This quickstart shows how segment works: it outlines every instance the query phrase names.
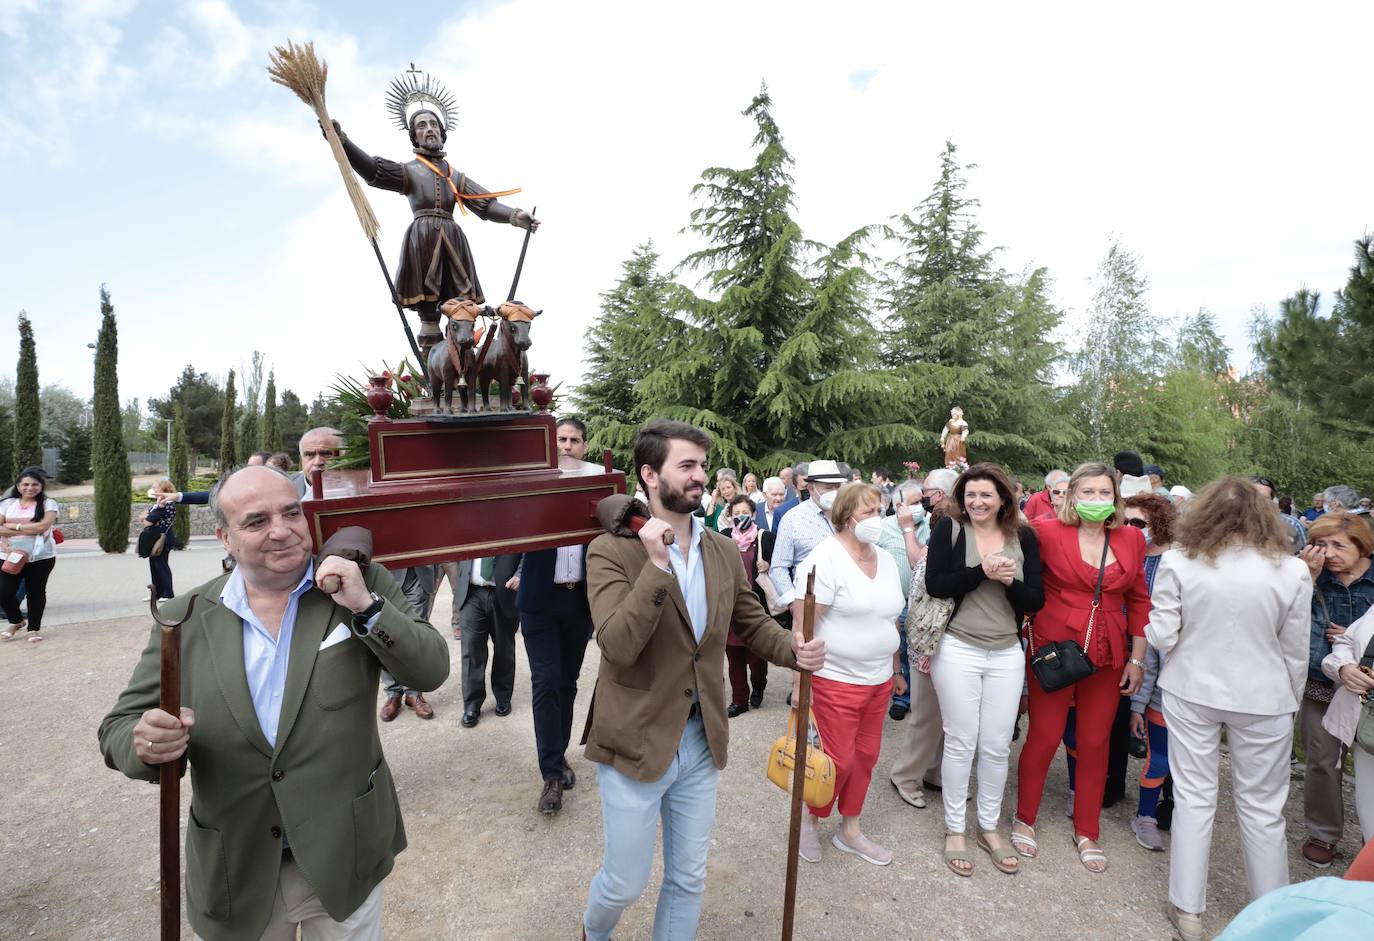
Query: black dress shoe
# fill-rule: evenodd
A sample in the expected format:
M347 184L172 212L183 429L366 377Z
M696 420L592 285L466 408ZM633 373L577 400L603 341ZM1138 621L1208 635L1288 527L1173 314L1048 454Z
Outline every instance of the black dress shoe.
M938 793L942 791L942 786L935 784L923 779L922 782L922 788L925 790Z
M909 711L909 707L894 702L890 707L888 712L891 719L899 721L903 719Z
M543 788L537 805L540 813L547 815L557 814L562 808L562 796L563 786L561 777L554 777L544 781Z
M570 790L575 788L576 782L576 777L575 773L565 758L563 762L562 781L562 786L564 790Z
M748 706L741 706L731 703L727 708L727 717L732 719L750 710Z
M759 708L762 703L766 686L761 687L752 692L749 701L750 708Z
M512 710L510 702L506 702L504 703L498 702L495 708L495 715L499 717L504 717L510 715Z
M461 725L466 728L471 728L476 726L479 720L480 710L476 709L471 709L464 712L461 719Z

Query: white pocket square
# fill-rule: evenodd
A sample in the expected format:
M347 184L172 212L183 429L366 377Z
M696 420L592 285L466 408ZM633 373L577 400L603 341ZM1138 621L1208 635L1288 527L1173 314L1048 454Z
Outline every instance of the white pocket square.
M350 637L352 633L344 624L340 623L334 628L320 645L319 650L324 650L337 644L341 643Z

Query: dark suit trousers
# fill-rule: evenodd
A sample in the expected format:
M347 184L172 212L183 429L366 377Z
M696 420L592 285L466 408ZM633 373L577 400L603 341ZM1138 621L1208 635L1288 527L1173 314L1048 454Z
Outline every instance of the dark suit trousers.
M521 629L530 666L532 686L532 707L540 774L546 780L561 776L566 752L571 738L577 682L593 627L589 611L581 593L554 589L555 596L567 594L541 613L522 612Z
M518 621L503 614L497 602L495 587L470 585L460 612L462 667L462 688L465 710L479 710L486 697L486 671L490 640L492 664L491 684L497 703L509 703L512 699L516 666L515 637Z

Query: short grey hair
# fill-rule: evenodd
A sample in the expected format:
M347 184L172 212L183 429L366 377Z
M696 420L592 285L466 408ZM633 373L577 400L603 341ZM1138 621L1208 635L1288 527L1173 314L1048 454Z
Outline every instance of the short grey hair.
M776 489L781 489L785 491L786 487L785 482L778 476L772 476L765 479L761 488L766 493L772 486Z
M947 496L951 495L958 476L956 472L948 468L938 468L928 474L924 484L927 489L939 489Z
M908 502L910 494L914 492L921 493L924 489L921 483L914 479L908 478L900 483L896 489L903 502Z
M209 506L213 512L217 527L223 529L228 528L228 521L221 504L221 492L224 485L234 476L248 467L257 467L266 469L276 474L286 481L291 482L294 490L295 483L290 475L274 465L265 464L263 465L239 465L220 477L211 487L208 498Z
M301 435L300 442L304 442L308 437L324 435L330 436L338 440L341 447L343 442L343 433L337 429L330 426L319 426L306 431Z
M1351 509L1355 508L1359 505L1360 496L1357 490L1349 485L1340 484L1327 487L1323 494L1329 510L1332 504L1337 504L1340 508Z
M792 469L794 476L806 476L809 468L809 462L802 461L793 465Z
M716 471L716 480L728 479L738 483L737 473L734 469L727 467L722 467Z
M1070 476L1064 469L1053 469L1045 475L1044 480L1046 488L1052 488L1055 484L1061 480L1067 481Z

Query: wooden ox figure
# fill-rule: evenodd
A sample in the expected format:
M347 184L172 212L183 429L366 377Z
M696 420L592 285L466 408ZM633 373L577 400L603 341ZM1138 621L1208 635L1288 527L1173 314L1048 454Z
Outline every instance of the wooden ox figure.
M454 387L459 388L461 412L470 411L470 397L477 381L476 358L474 347L474 329L476 320L484 310L469 299L451 299L442 304L441 311L448 319L444 341L436 344L429 350L427 364L435 413L452 413Z
M499 411L513 411L512 391L518 379L524 385L525 392L522 404L528 409L529 370L526 352L531 345L530 332L532 319L543 312L533 310L517 301L507 301L498 309L499 323L492 326L477 358L477 380L482 399L482 410L489 411L489 386L492 381L498 382L500 394Z

